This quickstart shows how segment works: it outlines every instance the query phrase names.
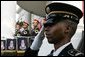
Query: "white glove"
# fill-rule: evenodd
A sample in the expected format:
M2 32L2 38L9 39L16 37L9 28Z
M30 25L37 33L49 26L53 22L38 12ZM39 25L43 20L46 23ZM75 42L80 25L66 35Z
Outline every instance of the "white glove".
M21 27L20 32L24 31L24 28L22 28Z
M43 25L39 33L36 35L34 40L31 46L29 47L33 50L39 50L40 46L41 48L42 42L45 36L44 33L44 27Z

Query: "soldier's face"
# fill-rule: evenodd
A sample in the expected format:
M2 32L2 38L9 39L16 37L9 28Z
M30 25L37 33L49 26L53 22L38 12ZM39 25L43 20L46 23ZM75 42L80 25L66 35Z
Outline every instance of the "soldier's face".
M20 25L16 25L16 29L20 29L21 28Z
M27 23L23 23L23 28L27 28L28 26L28 24Z
M37 21L33 21L33 25L34 27L38 25L38 22Z
M64 34L65 28L65 24L61 22L57 23L53 25L50 25L49 23L49 25L45 27L45 33L49 43L55 43L60 42L63 38L64 40L65 32Z

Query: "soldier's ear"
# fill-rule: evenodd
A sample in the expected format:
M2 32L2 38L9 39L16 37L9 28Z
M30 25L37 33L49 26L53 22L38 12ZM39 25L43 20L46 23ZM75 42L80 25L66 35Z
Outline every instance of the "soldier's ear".
M71 28L69 25L66 25L65 30L66 35L68 32L69 34L69 32Z

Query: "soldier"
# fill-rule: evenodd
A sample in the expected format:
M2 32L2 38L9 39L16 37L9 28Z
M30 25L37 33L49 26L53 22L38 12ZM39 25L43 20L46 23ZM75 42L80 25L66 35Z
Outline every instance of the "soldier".
M21 26L19 22L18 23L17 21L16 25L15 29L16 27L15 36L21 36L21 31L20 33Z
M40 22L36 19L34 19L33 22L33 26L31 32L31 34L32 36L36 36L40 30L39 26L38 26Z
M51 54L47 55L50 56L83 56L84 54L79 51L75 49L74 48L71 42L70 42L72 37L75 33L77 28L77 26L81 17L82 17L82 13L81 10L76 7L75 6L63 3L58 3L60 2L56 3L58 2L54 3L52 3L47 5L45 9L47 15L46 18L47 19L45 24L44 25L45 32L46 36L47 39L49 43L54 44L54 50L52 50ZM25 55L32 56L33 56L37 55L40 47L42 43L42 41L44 37L45 36L41 36L45 33L42 34L43 30L44 31L42 28L40 32L37 36L36 36L34 41L31 46L25 53Z
M30 36L29 30L28 29L29 25L25 20L23 23L22 29L21 27L22 33L21 31L21 36Z

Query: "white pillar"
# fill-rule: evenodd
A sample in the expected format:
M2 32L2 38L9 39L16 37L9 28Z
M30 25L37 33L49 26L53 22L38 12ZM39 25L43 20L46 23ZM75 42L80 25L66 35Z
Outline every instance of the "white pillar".
M5 39L9 38L13 39L14 38L15 30L15 26L16 12L16 1L1 1L1 37L2 41L3 39L7 40ZM6 38L3 38L4 37Z
M31 13L28 14L29 18L28 20L29 22L29 29L28 27L30 34L31 32L31 28L32 30L31 24L32 20L31 22Z

